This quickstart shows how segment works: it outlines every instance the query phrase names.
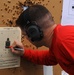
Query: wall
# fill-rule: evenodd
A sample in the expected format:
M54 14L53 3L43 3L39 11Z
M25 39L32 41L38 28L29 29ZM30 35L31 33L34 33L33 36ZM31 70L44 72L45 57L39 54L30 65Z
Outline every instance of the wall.
M11 27L15 27L15 21L19 15L22 11L21 7L21 3L25 5L40 4L41 4L48 8L49 11L50 9L50 13L51 12L56 23L60 23L61 18L62 6L62 0L1 0L0 3L0 27L7 27L5 26ZM21 66L18 68L13 68L0 70L0 75L43 75L43 67L40 65L36 65L30 62L29 62L26 60L22 58L21 59ZM22 35L22 42L26 48L30 48L35 50L37 48L34 46L30 43L29 43L28 39L27 41L24 35ZM62 73L60 73L62 69L61 69L59 65L56 66L55 65L53 69L54 75L59 75ZM49 48L42 47L40 49L39 47L39 51L41 49L47 49Z

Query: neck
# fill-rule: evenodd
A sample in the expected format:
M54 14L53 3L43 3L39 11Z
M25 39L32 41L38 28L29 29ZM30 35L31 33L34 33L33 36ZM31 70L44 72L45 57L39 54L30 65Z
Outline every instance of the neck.
M57 25L55 23L54 25L50 27L46 30L45 37L45 46L50 48L51 46L53 35L54 29Z

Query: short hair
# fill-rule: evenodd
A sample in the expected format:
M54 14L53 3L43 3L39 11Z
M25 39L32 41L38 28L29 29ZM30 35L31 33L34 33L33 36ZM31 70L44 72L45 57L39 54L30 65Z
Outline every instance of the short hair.
M44 16L49 13L50 16L48 17L51 17L50 20L51 18L52 20L52 16L48 9L45 7L41 5L35 5L28 7L28 9L27 9L21 13L17 20L16 21L17 27L18 25L21 29L22 28L26 25L28 21L32 21L30 22L34 21L41 20L43 16Z

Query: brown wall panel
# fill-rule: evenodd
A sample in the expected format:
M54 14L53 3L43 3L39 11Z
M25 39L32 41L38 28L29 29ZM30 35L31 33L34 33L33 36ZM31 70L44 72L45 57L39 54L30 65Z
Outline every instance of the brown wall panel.
M23 4L29 5L29 3L34 4L39 4L44 5L49 11L50 9L50 11L52 14L55 21L55 23L60 23L61 18L62 6L62 0L0 0L0 27L5 27L3 26L7 27L5 26L11 27L15 26L15 21L19 15L22 11L22 10L19 5L19 1ZM0 70L0 75L43 75L43 69L41 68L44 68L40 65L36 65L30 62L29 62L26 60L22 58L21 61L21 66L19 68L15 68L5 69ZM38 49L36 47L31 44L28 40L26 40L25 36L22 35L22 42L26 48L30 48L36 50L34 49ZM55 66L54 67L54 71L53 69L54 75L60 75L61 70L62 70L59 65ZM42 47L37 50L44 49L49 50L47 49L49 48L43 47Z

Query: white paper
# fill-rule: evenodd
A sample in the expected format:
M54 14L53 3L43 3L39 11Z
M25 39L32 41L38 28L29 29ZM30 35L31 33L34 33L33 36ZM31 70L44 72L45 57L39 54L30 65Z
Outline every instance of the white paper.
M74 0L63 0L63 8L62 11L63 9L62 14L61 24L64 25L74 25Z
M8 37L10 41L10 44L12 44L14 40L22 41L21 40L21 32L19 28L17 27L0 27L0 69L11 68L15 67L19 67L20 65L20 57L13 54L12 53L10 49L6 48L5 47L5 43L6 41Z

